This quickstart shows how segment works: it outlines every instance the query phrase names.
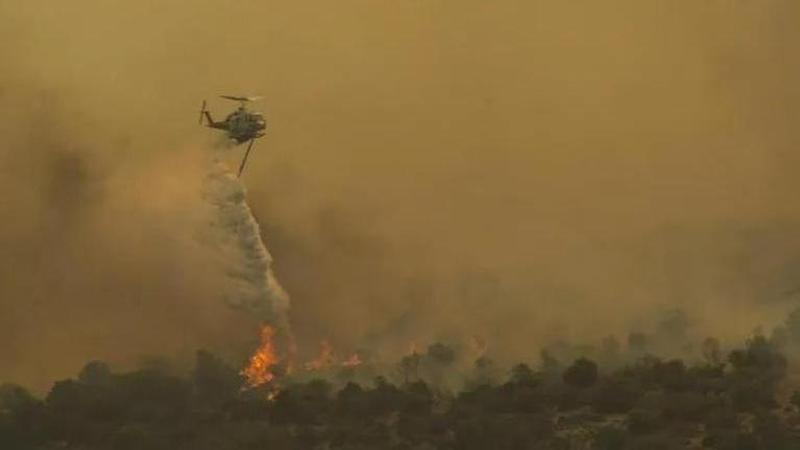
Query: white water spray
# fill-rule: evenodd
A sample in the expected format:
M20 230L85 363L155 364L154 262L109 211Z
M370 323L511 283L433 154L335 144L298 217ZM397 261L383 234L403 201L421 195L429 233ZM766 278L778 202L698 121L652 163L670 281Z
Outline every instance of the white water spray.
M210 241L219 249L228 270L227 275L231 282L225 299L233 307L242 309L255 314L263 321L276 328L279 333L289 335L288 319L289 297L277 281L272 269L272 258L261 237L259 225L246 201L246 189L235 176L222 162L215 160L204 184L204 198L213 209L211 227L213 231Z

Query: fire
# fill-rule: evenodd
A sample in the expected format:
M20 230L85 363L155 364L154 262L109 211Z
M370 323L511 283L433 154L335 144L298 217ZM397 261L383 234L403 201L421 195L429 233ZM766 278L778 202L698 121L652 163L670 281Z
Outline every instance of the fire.
M320 344L320 352L317 358L306 363L305 366L306 370L315 371L323 370L331 366L335 362L333 346L326 340L323 340Z
M341 366L346 367L356 367L362 364L362 361L359 356L358 353L354 353L349 357L345 360L341 362Z
M246 383L246 387L253 388L269 383L274 380L275 376L273 372L274 366L280 361L276 351L274 339L275 335L275 330L268 325L263 325L260 330L260 345L254 354L250 357L248 365L241 371L241 375L245 377Z

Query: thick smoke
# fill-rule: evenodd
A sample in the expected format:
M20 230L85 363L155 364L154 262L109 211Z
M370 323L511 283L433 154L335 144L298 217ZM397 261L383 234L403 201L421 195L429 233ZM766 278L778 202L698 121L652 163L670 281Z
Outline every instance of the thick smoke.
M87 359L134 361L140 354L187 353L204 346L237 361L253 339L259 316L240 313L221 299L241 302L242 276L252 269L234 258L241 247L230 234L231 253L195 235L220 217L207 201L207 132L197 127L197 110L204 97L217 115L228 105L212 101L211 94L247 93L263 95L271 132L257 145L244 176L249 204L268 237L276 274L292 297L291 320L299 347L314 349L325 337L343 351L364 346L405 351L412 342L485 339L491 351L528 359L551 340L592 341L614 332L621 341L629 330L652 332L662 311L685 310L698 334L740 338L760 323L769 329L797 302L800 209L796 203L800 104L800 29L796 25L800 4L794 0L646 2L536 1L368 1L241 2L221 8L219 1L0 0L0 188L4 213L0 229L0 377L36 384L76 372Z

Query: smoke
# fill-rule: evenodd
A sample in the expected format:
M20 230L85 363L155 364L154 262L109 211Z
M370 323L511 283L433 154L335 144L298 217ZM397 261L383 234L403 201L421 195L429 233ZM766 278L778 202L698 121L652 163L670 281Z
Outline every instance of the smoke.
M214 160L213 144L200 140L156 144L127 130L121 132L100 113L79 107L72 92L38 85L28 80L17 80L3 97L15 110L3 110L2 184L5 192L1 205L8 214L0 225L0 304L4 313L0 317L0 379L20 381L40 389L81 366L80 360L101 359L126 368L162 355L179 365L190 362L198 348L206 348L234 362L243 361L253 347L259 322L269 321L288 335L285 317L289 301L270 272L271 259L259 237L258 227L247 208L243 187ZM152 153L152 145L158 145L157 164L142 154Z
M247 276L263 273L266 258L245 251L232 230L213 237L224 221L208 199L230 187L208 179L208 132L197 127L195 114L204 97L215 114L228 105L212 101L212 94L261 94L271 128L255 149L243 178L250 207L267 236L276 275L292 297L291 323L300 348L315 349L324 338L343 351L364 346L405 351L410 343L484 338L491 351L528 359L552 339L580 341L656 328L663 311L684 309L699 334L742 336L761 323L767 328L797 301L800 210L797 206L799 79L798 3L792 0L679 2L562 2L478 1L326 2L241 2L223 9L210 0L155 2L0 0L0 204L4 213L0 233L0 377L35 384L76 372L85 360L133 361L142 353L192 353L201 346L238 361L253 342L259 316L229 308L230 301L272 315L262 287L248 287Z

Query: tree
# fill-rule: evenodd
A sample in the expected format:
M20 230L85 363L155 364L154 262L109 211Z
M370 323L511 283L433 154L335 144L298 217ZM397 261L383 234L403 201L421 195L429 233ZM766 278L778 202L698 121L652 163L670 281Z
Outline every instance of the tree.
M565 383L571 386L579 388L586 388L595 384L598 378L598 368L596 363L586 358L579 358L569 367L565 371L562 378Z
M235 397L239 390L241 385L241 378L237 371L225 364L221 359L206 351L201 350L196 353L196 361L194 369L192 372L192 378L195 394L201 401L216 404L226 401Z
M15 415L29 411L40 406L41 402L34 397L23 387L13 384L2 384L0 387L0 414L6 414Z
M331 404L330 400L331 386L327 381L320 379L315 379L306 383L289 385L279 392L271 406L271 416L277 423L307 425L324 423L324 420L330 409Z
M800 344L800 308L796 308L790 312L785 321L783 327L785 331L786 336L789 341L795 345Z
M798 391L794 390L790 398L790 402L799 412L800 410L800 391Z
M100 361L91 361L85 365L78 375L78 380L83 383L93 385L100 385L110 383L112 376L111 371L107 363Z
M628 336L628 346L630 351L640 353L646 353L648 350L649 340L647 335L643 333L639 332L631 332Z
M433 395L429 387L425 382L420 380L406 385L403 390L403 404L402 408L403 412L418 415L425 415L429 414L433 403Z
M599 384L592 400L592 405L594 410L602 414L617 414L626 413L634 407L642 392L635 384L627 380L608 379Z
M784 377L788 364L786 359L762 334L756 334L748 340L744 349L736 349L729 354L728 359L734 370L730 375L731 384L729 388L734 405L739 410L753 410L760 407L770 408L775 406L775 391L777 383Z
M476 386L484 384L491 385L496 383L498 375L498 370L495 363L490 357L482 356L474 361L473 378L470 383L471 385Z
M601 343L601 356L604 361L609 364L616 365L620 358L620 344L616 337L611 335L604 338Z
M535 374L531 368L527 364L521 363L516 365L511 369L511 373L510 382L518 385L527 386L535 386L537 382Z
M417 380L419 377L419 365L421 357L418 353L414 352L401 358L400 365L400 369L403 376L404 383L408 383Z
M544 349L540 353L540 361L541 359L540 367L542 372L546 374L553 374L559 371L561 366L558 360L548 350Z
M446 366L452 364L455 360L455 351L451 348L441 343L434 343L428 347L427 352L427 356L432 360L438 363Z
M686 387L687 381L685 364L679 359L674 359L666 362L658 361L653 367L653 377L658 384L667 389L678 390Z
M0 448L6 449L29 449L44 441L45 436L43 430L44 408L41 402L32 396L25 388L12 384L1 384L0 389Z
M776 381L780 379L785 375L788 363L785 357L761 334L757 334L749 338L744 349L739 349L732 351L729 355L728 359L735 370L751 376L756 376L772 381Z
M626 430L610 426L605 426L598 431L592 444L592 450L620 450L624 449L627 438Z
M354 382L349 382L337 393L336 404L337 410L344 415L355 417L359 419L368 419L370 415L368 399L362 387Z
M716 366L722 364L722 356L720 342L716 339L712 337L708 337L703 341L702 346L702 352L704 360L710 365Z
M369 399L369 403L371 414L380 416L397 410L399 401L402 396L402 394L398 388L389 382L386 378L380 376L375 379L375 386L373 390L368 391Z

